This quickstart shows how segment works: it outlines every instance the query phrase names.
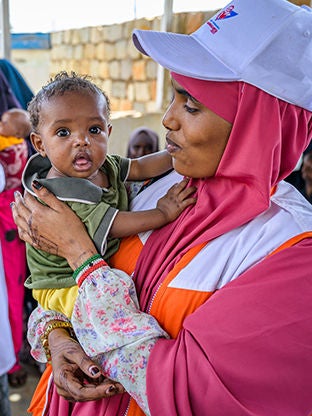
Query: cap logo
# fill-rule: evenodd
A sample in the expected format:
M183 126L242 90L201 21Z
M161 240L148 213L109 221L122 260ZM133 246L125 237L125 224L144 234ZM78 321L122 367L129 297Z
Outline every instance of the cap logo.
M234 11L234 5L231 5L227 7L218 14L215 19L210 19L207 23L210 28L210 32L213 34L217 33L220 29L219 25L215 22L218 21L227 19L238 15L238 13Z

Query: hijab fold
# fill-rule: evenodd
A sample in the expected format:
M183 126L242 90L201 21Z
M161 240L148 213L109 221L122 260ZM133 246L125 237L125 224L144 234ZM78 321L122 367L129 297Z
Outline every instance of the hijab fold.
M269 207L271 189L292 172L304 150L312 139L312 112L285 102L249 84L242 82L219 82L199 80L172 73L172 77L196 99L217 114L233 124L228 142L214 177L190 180L189 185L197 188L197 201L195 205L186 209L175 221L152 233L145 245L137 264L135 274L142 307L147 308L146 299L151 296L157 282L164 279L172 268L189 249L199 244L207 242L250 221Z

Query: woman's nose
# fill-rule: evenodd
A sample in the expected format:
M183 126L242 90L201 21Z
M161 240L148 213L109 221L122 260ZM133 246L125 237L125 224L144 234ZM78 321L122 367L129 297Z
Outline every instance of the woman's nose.
M176 112L175 112L173 103L171 103L165 113L162 120L162 123L165 128L169 130L177 130L178 126L178 121L176 116Z

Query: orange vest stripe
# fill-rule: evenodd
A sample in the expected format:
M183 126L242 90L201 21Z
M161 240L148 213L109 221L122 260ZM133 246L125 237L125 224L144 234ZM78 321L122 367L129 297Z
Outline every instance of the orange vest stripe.
M300 234L299 234L286 241L286 242L281 245L276 249L269 254L269 256L273 255L277 253L298 243L304 239L308 238L312 238L312 232L305 232Z
M50 376L52 373L52 366L49 364L47 364L46 368L41 377L38 383L33 395L28 410L27 408L27 412L32 413L33 416L42 416L44 408L45 408L46 400L47 389Z

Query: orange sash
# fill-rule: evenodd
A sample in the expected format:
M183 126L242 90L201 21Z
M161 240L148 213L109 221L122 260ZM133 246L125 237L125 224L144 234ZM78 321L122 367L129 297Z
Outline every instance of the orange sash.
M47 396L46 398L48 384L49 382L50 375L52 374L52 366L49 364L47 364L46 368L41 377L38 383L35 391L33 395L28 410L27 408L27 412L32 413L33 416L42 416L45 407Z

